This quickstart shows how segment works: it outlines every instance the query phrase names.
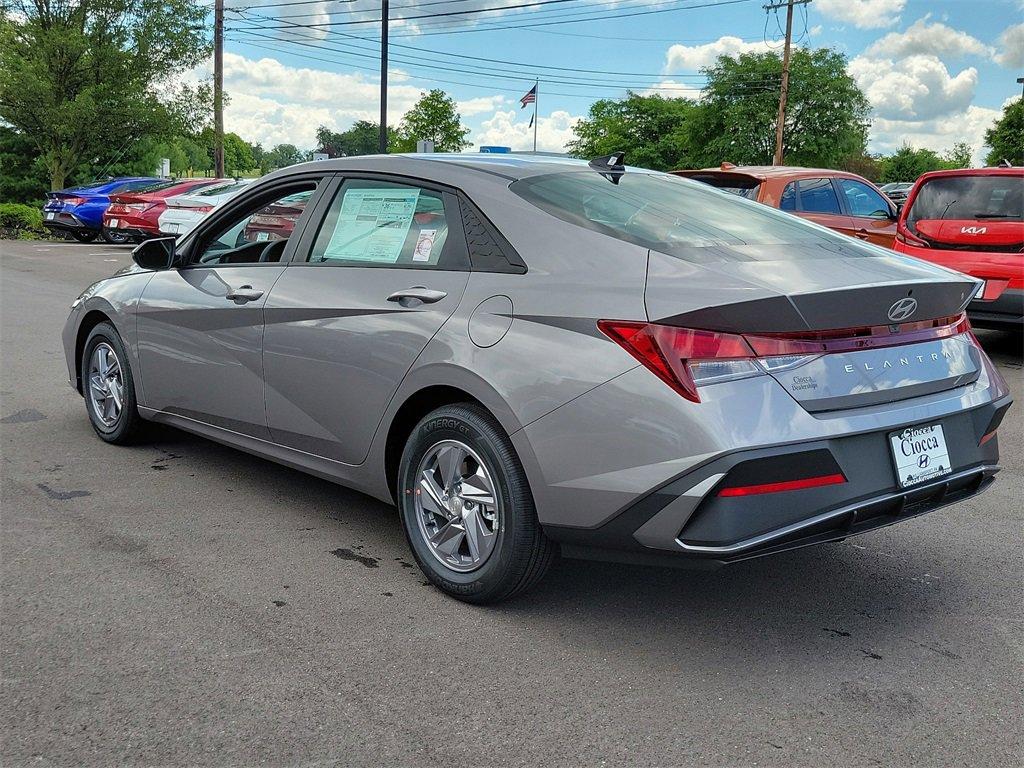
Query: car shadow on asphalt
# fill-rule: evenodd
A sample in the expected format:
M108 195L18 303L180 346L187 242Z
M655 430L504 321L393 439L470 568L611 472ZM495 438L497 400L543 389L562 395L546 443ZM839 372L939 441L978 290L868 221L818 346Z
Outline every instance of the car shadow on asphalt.
M476 611L498 612L525 625L559 626L606 649L629 646L641 629L648 643L678 650L718 637L735 651L754 653L769 638L772 645L802 647L813 637L824 643L829 638L852 644L851 653L881 658L872 646L887 644L894 636L927 636L926 626L948 617L949 605L966 605L970 600L964 578L976 583L979 573L966 575L944 546L947 542L940 531L927 531L925 548L920 547L922 537L902 535L896 544L883 532L735 564L715 571L661 568L561 559L537 588L511 601L492 607L461 606L468 618ZM249 498L286 497L293 501L279 511L295 517L295 525L322 535L324 552L351 547L358 541L360 558L375 559L380 566L366 572L368 579L391 567L409 583L409 593L396 593L394 598L450 604L450 599L425 586L424 577L414 567L394 507L332 483L165 426L155 426L148 446L189 457L197 472L216 466L219 477L245 486ZM278 514L272 501L259 513ZM945 655L922 640L916 644Z

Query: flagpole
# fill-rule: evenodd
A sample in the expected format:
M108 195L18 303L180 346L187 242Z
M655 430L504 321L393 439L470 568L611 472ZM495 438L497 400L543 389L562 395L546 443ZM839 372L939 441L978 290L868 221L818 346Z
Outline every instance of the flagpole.
M533 150L536 155L537 149L537 137L538 115L539 87L539 79L535 83L535 96L534 103L535 107L534 122L534 135Z

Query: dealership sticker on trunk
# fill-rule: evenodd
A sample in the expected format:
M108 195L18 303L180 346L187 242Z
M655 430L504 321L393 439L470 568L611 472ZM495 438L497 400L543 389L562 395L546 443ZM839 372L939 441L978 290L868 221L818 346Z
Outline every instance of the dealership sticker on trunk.
M952 471L942 427L938 425L909 427L901 432L890 434L890 440L900 486L906 487L948 474Z

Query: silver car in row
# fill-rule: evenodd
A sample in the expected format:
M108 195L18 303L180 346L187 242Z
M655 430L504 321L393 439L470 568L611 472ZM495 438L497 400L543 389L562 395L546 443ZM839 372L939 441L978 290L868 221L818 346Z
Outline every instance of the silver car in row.
M460 599L483 603L507 598L537 582L558 554L670 565L715 566L857 534L939 508L985 490L999 468L996 429L1010 402L1007 388L972 334L963 312L979 285L969 277L886 251L693 181L623 165L620 154L586 162L505 155L361 156L296 166L266 176L220 207L180 240L152 240L134 250L135 265L89 287L74 303L63 336L71 385L82 394L96 434L114 444L138 438L142 419L170 424L396 503L415 560L435 586ZM276 223L278 235L253 237L250 218L286 197L294 217Z

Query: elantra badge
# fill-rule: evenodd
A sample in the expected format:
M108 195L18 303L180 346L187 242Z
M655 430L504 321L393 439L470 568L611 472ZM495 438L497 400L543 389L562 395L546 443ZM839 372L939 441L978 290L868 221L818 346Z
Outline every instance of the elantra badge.
M916 311L918 304L917 300L913 298L907 297L896 302L889 308L888 317L892 322L900 322L910 317Z

